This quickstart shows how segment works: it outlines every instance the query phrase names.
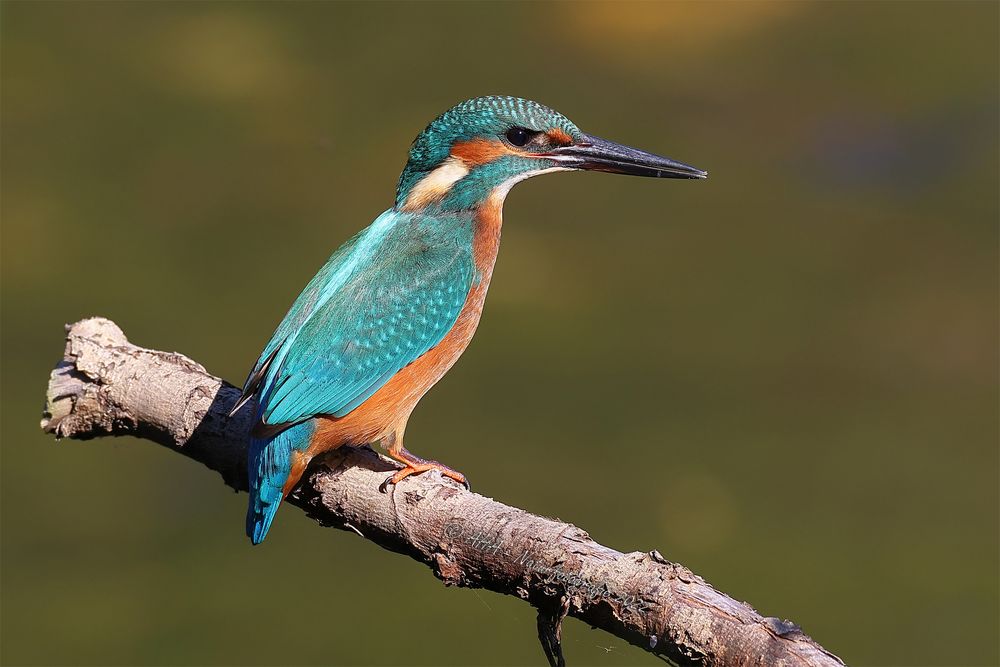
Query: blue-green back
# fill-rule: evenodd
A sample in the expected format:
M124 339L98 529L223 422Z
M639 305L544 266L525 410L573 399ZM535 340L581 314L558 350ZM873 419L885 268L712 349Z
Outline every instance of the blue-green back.
M396 372L436 345L452 327L477 276L473 256L473 221L471 213L423 215L389 210L336 251L296 300L263 351L243 391L258 396L260 421L270 425L294 423L318 414L344 416L377 391Z

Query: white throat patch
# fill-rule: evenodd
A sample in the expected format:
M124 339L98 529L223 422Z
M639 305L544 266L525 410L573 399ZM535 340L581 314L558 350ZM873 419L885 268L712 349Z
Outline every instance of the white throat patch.
M505 181L500 185L496 187L490 195L490 200L493 205L501 205L509 192L517 183L542 174L560 171L573 171L568 167L554 166L530 171L519 174Z

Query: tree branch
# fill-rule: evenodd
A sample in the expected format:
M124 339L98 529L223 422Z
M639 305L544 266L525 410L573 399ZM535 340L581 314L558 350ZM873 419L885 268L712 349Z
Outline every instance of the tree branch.
M677 663L720 666L753 665L843 666L841 661L787 621L760 616L755 610L721 593L681 565L667 561L657 551L622 553L599 544L577 526L540 517L467 491L434 473L411 477L387 494L377 488L396 464L367 448L343 449L314 464L288 500L322 525L355 531L380 546L427 564L445 584L482 588L523 599L539 610L538 635L551 664L563 664L560 642L561 622L567 614ZM246 441L251 419L249 407L230 419L225 416L240 394L238 389L206 372L202 366L178 354L148 350L130 344L120 329L108 319L92 318L69 326L64 358L51 373L42 428L58 437L85 439L110 435L131 435L153 440L218 471L227 485L246 490Z

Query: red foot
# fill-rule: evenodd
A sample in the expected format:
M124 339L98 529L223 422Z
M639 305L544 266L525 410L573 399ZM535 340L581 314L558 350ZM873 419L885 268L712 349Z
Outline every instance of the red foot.
M465 475L436 461L420 459L407 452L408 458L398 457L398 459L407 466L388 477L379 487L381 492L386 492L389 485L395 485L409 476L422 473L431 470L437 470L444 476L456 481L463 485L468 490L472 489Z

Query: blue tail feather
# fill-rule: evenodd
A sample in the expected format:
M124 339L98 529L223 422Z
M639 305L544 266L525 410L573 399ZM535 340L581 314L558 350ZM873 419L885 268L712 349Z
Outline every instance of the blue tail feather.
M265 538L277 511L283 499L283 488L291 470L293 452L304 451L308 448L315 429L315 420L309 420L290 427L270 438L251 438L248 460L249 490L250 495L246 523L246 531L253 544L260 544Z

